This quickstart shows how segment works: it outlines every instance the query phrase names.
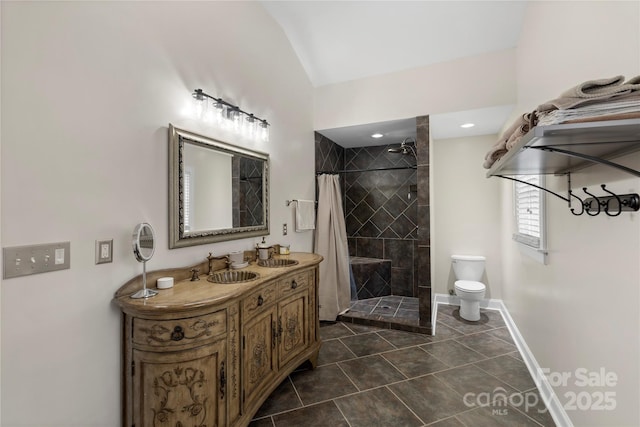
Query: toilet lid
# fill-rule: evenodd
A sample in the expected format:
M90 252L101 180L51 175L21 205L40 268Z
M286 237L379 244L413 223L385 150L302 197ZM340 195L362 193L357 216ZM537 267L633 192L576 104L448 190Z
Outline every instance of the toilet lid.
M482 282L464 280L460 280L455 282L455 287L463 291L470 292L480 292L485 291L485 286Z

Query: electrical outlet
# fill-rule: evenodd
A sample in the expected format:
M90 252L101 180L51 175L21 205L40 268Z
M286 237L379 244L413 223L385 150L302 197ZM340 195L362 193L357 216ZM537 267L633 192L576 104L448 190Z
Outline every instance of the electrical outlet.
M283 236L286 236L287 234L287 225L285 222L283 225Z
M113 238L108 240L96 240L95 255L95 263L97 264L108 263L112 263L113 243Z

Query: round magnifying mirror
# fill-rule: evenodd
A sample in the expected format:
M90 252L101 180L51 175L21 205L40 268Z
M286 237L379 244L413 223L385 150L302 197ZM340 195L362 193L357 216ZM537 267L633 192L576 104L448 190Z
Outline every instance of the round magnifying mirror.
M146 288L146 263L153 256L155 249L155 234L151 225L147 223L140 223L134 229L132 242L134 255L137 260L138 261L143 263L143 289L131 295L131 298L148 298L157 295L157 291Z
M145 262L151 259L155 250L155 234L153 229L149 223L141 223L136 226L133 233L133 249L134 255L139 262Z

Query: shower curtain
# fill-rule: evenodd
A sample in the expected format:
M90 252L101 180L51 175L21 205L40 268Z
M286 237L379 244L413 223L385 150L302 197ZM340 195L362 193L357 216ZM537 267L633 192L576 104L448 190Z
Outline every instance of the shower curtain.
M315 233L315 252L325 258L319 265L319 314L320 320L335 321L338 315L349 309L350 294L349 257L344 214L342 205L339 179L338 175L323 174L317 177L319 190L317 217L317 223Z

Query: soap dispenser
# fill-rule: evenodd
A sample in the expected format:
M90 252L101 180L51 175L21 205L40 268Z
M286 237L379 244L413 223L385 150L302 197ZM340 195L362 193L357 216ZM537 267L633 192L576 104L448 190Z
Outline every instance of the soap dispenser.
M265 240L264 236L261 243L257 245L258 251L259 260L265 260L269 259L270 252L271 246L268 245Z

